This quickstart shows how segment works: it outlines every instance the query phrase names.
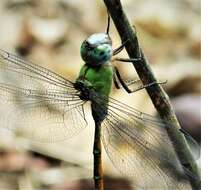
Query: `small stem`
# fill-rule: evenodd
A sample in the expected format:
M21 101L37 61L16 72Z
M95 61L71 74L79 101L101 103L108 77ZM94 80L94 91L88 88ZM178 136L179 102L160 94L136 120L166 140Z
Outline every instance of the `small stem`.
M193 190L197 190L201 189L200 185L201 177L197 166L195 161L190 152L189 148L187 144L184 136L179 130L180 126L174 112L168 97L162 87L156 84L149 88L146 89L151 99L161 118L171 124L171 127L167 128L167 132L173 144L175 150L180 160L184 160L186 164L181 163L183 167L187 168L193 175L193 178L189 177L189 181L193 189ZM137 36L133 29L129 23L127 18L123 10L120 0L104 0L106 6L112 18L121 38L122 42L129 40L125 45L126 50L130 58L137 58L141 57L143 60L135 64L133 64L138 74L144 85L157 81L143 53L139 48Z
M95 122L95 127L94 144L93 150L94 158L94 176L95 190L104 190L103 181L103 176L102 165L101 148L101 137L100 139L101 131L101 123L99 122Z

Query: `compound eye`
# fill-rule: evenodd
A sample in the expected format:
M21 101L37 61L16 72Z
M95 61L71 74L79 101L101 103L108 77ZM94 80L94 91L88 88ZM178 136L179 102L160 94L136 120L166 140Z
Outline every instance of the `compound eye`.
M95 48L91 46L89 42L86 41L85 44L86 44L86 48L89 52L90 51L94 49Z
M99 55L102 56L106 53L104 51L100 51Z

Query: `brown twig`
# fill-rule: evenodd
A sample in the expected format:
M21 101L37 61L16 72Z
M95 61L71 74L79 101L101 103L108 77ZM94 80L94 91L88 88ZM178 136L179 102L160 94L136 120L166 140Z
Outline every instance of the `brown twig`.
M187 144L184 135L179 131L180 127L168 97L160 85L156 84L146 89L151 99L161 118L167 122L171 124L171 127L167 127L167 130L169 137L173 143L174 148L180 160L184 160L185 165L181 163L183 167L184 167L195 177L188 177L193 190L197 190L201 189L200 184L201 179L199 171L195 161L191 154ZM157 81L143 53L139 48L137 36L133 29L129 23L127 18L123 10L120 0L104 0L106 6L113 20L116 27L123 43L127 40L130 40L125 46L127 52L130 58L137 58L142 57L142 61L137 63L133 64L138 74L144 85Z

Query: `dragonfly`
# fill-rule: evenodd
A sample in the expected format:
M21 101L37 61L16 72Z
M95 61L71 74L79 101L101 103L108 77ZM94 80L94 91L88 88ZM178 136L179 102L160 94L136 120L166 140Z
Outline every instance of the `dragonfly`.
M126 81L122 80L118 69L113 67L111 60L113 56L119 53L123 49L124 43L113 51L112 42L107 29L107 33L99 33L93 34L83 41L81 48L81 56L84 62L77 79L73 82L50 70L41 66L25 60L18 56L0 49L0 104L9 110L0 116L1 125L16 132L22 131L24 136L37 141L46 142L56 142L68 139L76 135L84 129L87 125L87 121L85 115L85 105L87 101L91 103L92 116L95 123L95 129L93 150L94 160L94 182L96 190L104 190L103 181L102 162L101 158L102 148L101 141L110 159L114 165L119 171L127 176L131 176L138 180L138 185L144 188L150 188L150 182L156 181L158 188L169 189L183 189L173 175L179 174L186 183L186 174L191 175L189 171L181 166L166 131L169 124L158 118L142 112L109 96L112 89L112 82L119 89L118 81L129 92L134 92L142 89L151 87L157 82L146 85L140 85L139 80L132 82L138 86L133 90L129 89ZM121 61L130 61L126 59L118 59ZM140 61L138 60L129 60L132 61Z

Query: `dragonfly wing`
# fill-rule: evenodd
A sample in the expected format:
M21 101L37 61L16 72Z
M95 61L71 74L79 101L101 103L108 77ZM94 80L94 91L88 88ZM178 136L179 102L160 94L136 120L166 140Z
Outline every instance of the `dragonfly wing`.
M16 85L17 84L26 89L39 89L43 90L45 87L45 90L55 90L59 89L59 90L63 89L64 91L68 91L68 93L73 93L75 90L72 82L53 72L48 69L42 67L31 62L26 61L17 56L7 52L3 50L0 50L0 66L1 80L5 80L5 82L9 82Z
M0 50L0 100L2 112L0 116L1 126L20 132L25 136L35 140L46 142L53 142L63 140L71 137L75 135L85 127L87 123L85 119L83 107L84 101L80 100L79 93L74 88L73 83L51 71L42 67L29 62L27 62L16 56L4 51Z
M172 145L165 130L165 124L160 120L147 114L145 114L122 103L110 98L110 101L108 107L108 114L102 125L102 140L107 153L114 165L118 170L126 175L132 176L142 187L151 189L151 184L155 187L162 189L179 189L178 181L179 177L185 180L185 176L182 168L177 158ZM154 180L158 184L153 184Z
M194 140L192 136L185 130L181 128L180 131L184 134L190 148L191 152L194 157L195 160L198 160L200 157L201 152L199 151L201 151L200 146L197 142L198 141Z

